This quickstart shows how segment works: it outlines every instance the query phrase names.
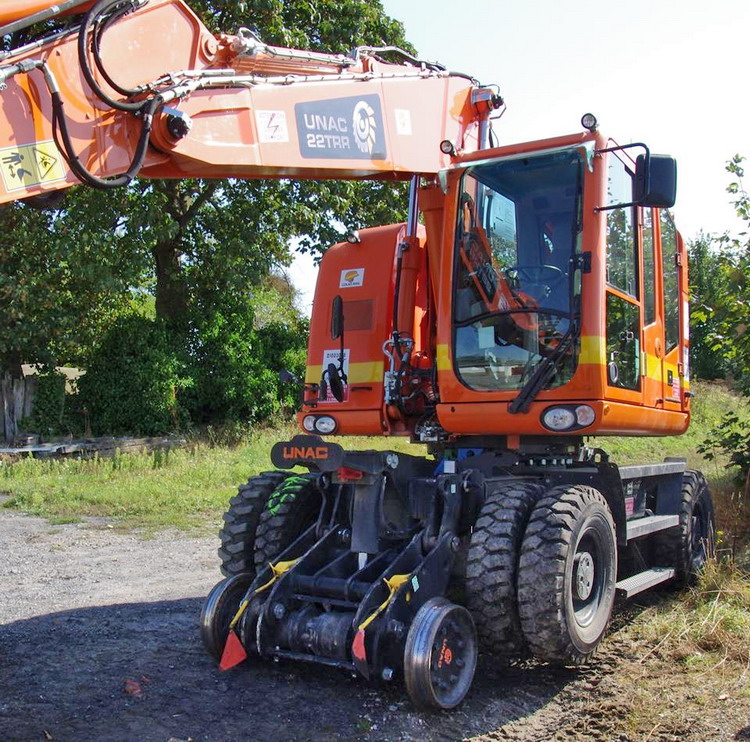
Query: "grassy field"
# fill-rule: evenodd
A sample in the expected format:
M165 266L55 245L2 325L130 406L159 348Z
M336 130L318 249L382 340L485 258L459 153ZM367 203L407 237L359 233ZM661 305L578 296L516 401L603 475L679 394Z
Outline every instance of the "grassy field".
M274 442L294 434L292 426L254 431L246 442L238 446L214 445L204 442L193 442L184 449L148 454L132 454L92 460L25 460L0 466L0 493L9 496L3 505L46 517L56 523L73 521L86 516L114 518L122 527L145 527L149 529L172 526L187 529L201 526L216 527L229 500L239 484L258 472L272 468L268 455ZM734 521L744 517L744 506L734 494L733 472L727 468L725 457L707 463L695 450L726 411L747 405L718 384L699 384L695 401L693 423L685 436L666 438L645 437L596 439L591 444L607 449L618 464L661 460L666 456L685 456L691 466L703 469L710 480L717 502L720 529L735 533L741 524ZM401 439L360 439L347 439L347 446L353 448L385 448L422 453L422 448Z

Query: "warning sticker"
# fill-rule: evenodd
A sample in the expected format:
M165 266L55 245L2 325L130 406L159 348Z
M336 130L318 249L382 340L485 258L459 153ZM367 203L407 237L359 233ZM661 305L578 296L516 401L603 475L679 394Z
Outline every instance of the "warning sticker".
M19 147L11 147L0 150L0 167L6 191L13 191L20 190L33 186L56 181L64 180L66 174L61 155L54 142L52 140Z
M258 128L259 142L264 143L289 142L289 137L285 111L257 110L255 115Z
M338 370L340 363L343 368L343 372L348 378L349 370L349 358L350 352L348 348L344 350L343 364L341 361L341 349L325 350L323 354L323 366L324 373L328 370L329 364L333 364ZM329 382L327 391L326 402L335 402L337 401L332 393ZM349 384L343 383L344 397L343 401L348 401L349 395ZM328 381L327 375L326 380Z

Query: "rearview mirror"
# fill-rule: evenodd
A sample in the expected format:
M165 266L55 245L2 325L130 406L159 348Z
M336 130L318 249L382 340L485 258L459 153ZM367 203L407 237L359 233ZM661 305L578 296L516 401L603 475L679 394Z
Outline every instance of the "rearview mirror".
M331 338L335 340L342 336L344 331L343 299L340 295L336 295L333 299L332 306L331 329Z
M663 208L673 208L676 198L676 190L677 174L676 161L671 156L651 154L653 155L639 155L636 160L636 169L634 187L634 202L644 207Z

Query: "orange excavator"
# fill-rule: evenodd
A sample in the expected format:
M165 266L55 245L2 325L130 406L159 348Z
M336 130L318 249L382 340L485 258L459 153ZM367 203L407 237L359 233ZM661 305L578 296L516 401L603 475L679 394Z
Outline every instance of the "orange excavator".
M329 665L384 682L403 681L416 706L451 709L470 689L479 649L501 657L532 655L544 661L575 665L589 660L604 636L617 593L626 598L665 581L687 582L703 565L711 548L714 515L704 477L678 460L618 467L586 436L682 434L690 418L687 256L668 209L675 203L676 163L641 144L620 145L600 133L595 117L587 113L577 134L494 147L490 121L503 104L497 90L393 48L358 48L350 57L269 46L248 30L214 37L181 0L6 0L0 12L1 36L67 13L66 25L0 56L0 202L29 198L41 204L68 186L125 187L136 177L405 179L410 182L408 222L355 231L323 257L314 302L299 435L272 447L274 470L252 478L231 501L220 536L223 579L208 596L200 619L203 642L226 669L249 655ZM351 434L407 437L426 446L425 456L345 449L334 438Z

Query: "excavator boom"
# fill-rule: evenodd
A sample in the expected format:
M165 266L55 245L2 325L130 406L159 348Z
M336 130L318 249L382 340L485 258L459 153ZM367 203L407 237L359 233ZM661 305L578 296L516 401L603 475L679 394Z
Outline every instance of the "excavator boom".
M245 28L236 35L212 35L182 0L102 0L84 14L79 25L5 54L0 69L0 203L87 182L102 187L125 184L135 175L163 178L281 177L355 179L406 179L415 174L434 174L450 160L437 146L444 139L461 152L477 150L489 112L498 104L498 97L469 78L396 52L399 63L386 63L377 49L362 48L352 57L267 46ZM0 20L19 22L35 11L55 11L49 2L16 2L3 11Z

